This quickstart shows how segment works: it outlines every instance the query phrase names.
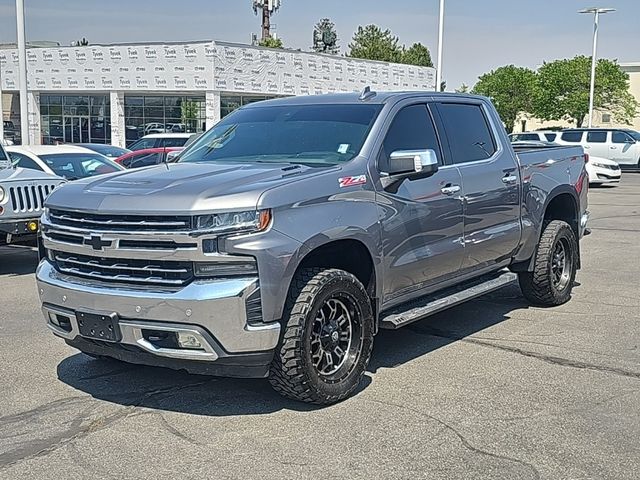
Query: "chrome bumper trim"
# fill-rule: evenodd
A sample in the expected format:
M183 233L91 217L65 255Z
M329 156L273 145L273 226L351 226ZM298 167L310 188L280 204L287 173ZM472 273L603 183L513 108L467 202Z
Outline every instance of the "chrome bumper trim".
M74 325L76 311L83 310L116 313L123 324L135 325L136 321L185 325L186 329L198 325L211 334L224 350L231 353L258 352L272 350L278 343L280 332L280 322L249 326L246 319L246 299L259 288L257 278L247 278L195 281L181 289L172 291L161 288L136 288L120 285L102 285L57 272L47 260L40 263L36 273L37 284L41 301L48 311L59 311L69 316L69 312L73 312L71 324ZM51 324L49 316L45 311L45 317L53 332L65 338L74 338L78 335L77 326L68 334Z

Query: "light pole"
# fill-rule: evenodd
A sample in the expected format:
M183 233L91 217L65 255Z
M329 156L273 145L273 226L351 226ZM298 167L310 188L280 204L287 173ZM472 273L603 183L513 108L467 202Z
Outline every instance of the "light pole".
M581 10L577 13L583 13L594 14L594 24L593 45L592 56L591 75L590 84L589 107L588 127L591 128L592 126L594 103L595 81L597 58L596 59L597 51L598 25L599 21L599 15L615 11L613 8L602 8L593 7Z
M26 53L25 30L24 0L16 0L17 34L18 57L19 63L19 84L21 127L21 141L24 146L30 144L29 137L29 124L28 109L27 86L27 70Z
M436 91L441 91L442 75L442 60L443 40L444 18L444 8L445 0L440 0L439 9L439 17L438 40L437 60L436 81Z

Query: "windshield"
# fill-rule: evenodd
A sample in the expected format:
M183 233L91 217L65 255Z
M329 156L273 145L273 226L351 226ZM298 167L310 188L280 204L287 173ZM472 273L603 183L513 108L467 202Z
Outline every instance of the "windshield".
M624 132L630 135L634 140L639 141L640 141L640 132L632 130L624 130Z
M0 169L8 168L11 164L7 155L1 143L0 144Z
M298 163L313 166L327 166L342 163L352 159L358 154L364 143L369 131L383 105L349 104L347 105L307 105L255 107L238 110L227 117L206 133L181 155L179 162L222 162L249 163L253 162Z
M66 154L48 154L39 156L56 175L61 176L69 180L73 180L97 175L115 172L121 170L116 164L99 154L83 153L68 153Z

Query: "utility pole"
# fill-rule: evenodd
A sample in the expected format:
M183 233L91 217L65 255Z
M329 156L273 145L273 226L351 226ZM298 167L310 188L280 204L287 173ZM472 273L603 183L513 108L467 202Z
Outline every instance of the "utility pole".
M435 91L441 91L442 77L442 67L443 45L444 19L445 0L440 0L439 5L439 13L438 36L438 41L436 73L436 80Z
M594 27L592 51L592 59L590 83L589 104L588 124L588 128L592 128L594 106L595 86L595 82L597 59L597 43L598 37L599 15L616 11L612 8L598 8L594 7L578 11L578 13L594 14Z
M27 68L26 53L25 30L24 0L16 0L17 34L18 57L19 63L19 81L20 111L21 141L24 146L30 144L29 133L29 126L27 88Z
M270 30L271 25L270 24L270 19L269 2L265 1L262 8L262 40L264 41L271 37Z
M281 0L252 0L253 9L256 14L260 12L262 19L262 29L261 40L264 41L271 38L271 25L270 16L280 8L281 4Z

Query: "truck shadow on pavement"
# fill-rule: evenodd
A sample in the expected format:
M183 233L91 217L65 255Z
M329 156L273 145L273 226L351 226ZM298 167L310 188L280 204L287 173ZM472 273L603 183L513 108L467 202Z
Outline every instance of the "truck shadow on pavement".
M304 404L282 398L270 388L268 381L261 379L236 379L200 376L161 368L133 365L107 359L95 360L83 354L77 354L63 360L57 367L58 378L64 383L97 399L121 405L208 416L248 415L272 413L280 410L311 411L322 407ZM355 396L371 385L379 369L400 367L417 358L509 319L509 313L528 306L521 296L518 287L509 286L486 296L459 306L396 331L382 331L378 334L369 368Z
M0 276L6 275L11 276L25 275L34 273L38 264L38 251L34 248L18 246L0 246Z

